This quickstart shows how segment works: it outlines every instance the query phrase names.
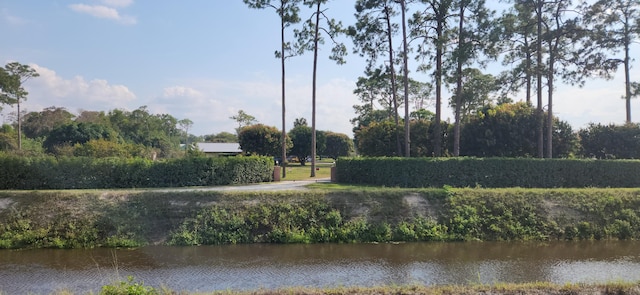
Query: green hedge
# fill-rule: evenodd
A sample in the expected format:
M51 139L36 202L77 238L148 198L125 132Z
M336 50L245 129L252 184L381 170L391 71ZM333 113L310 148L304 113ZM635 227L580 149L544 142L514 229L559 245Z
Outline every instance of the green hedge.
M605 160L559 159L503 158L341 158L336 161L336 174L337 182L344 183L396 187L478 187L497 188L504 187L549 188L612 187L640 187L640 160Z
M273 161L267 157L194 157L153 162L145 159L102 158L70 157L61 158L49 157L34 157L0 156L0 189L80 189L113 188L161 187L207 186L218 185L241 184L272 181Z

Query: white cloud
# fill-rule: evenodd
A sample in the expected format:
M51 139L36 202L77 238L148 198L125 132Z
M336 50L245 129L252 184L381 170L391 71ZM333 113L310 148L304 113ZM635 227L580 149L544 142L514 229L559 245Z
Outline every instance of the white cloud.
M165 98L184 97L202 97L203 95L202 93L194 89L189 87L179 86L172 86L174 87L169 87L164 89L163 93L163 97Z
M134 1L132 0L102 0L102 3L107 6L112 7L127 7L133 4Z
M55 106L64 107L70 110L82 109L93 110L107 110L126 107L136 99L136 95L123 85L111 85L108 81L101 79L95 79L88 81L81 76L76 76L70 79L66 79L60 76L53 70L35 64L29 65L36 70L41 76L31 79L25 85L30 93L27 103L31 105L31 108L38 107Z
M6 23L12 26L19 26L27 24L28 22L27 20L10 14L6 9L2 9L1 17Z
M135 17L125 15L121 15L119 11L116 8L100 5L74 4L69 6L72 10L76 12L90 15L97 18L113 20L125 25L133 25L137 23L137 21ZM105 2L127 2L125 1L116 1L113 0Z

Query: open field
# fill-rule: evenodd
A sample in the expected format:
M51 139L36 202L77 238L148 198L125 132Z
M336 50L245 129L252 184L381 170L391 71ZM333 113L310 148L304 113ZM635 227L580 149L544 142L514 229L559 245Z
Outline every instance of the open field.
M314 179L310 177L311 171L311 163L306 163L305 167L298 163L288 163L286 168L287 170L286 177L280 180L288 181L292 181ZM326 159L316 161L316 179L321 178L330 178L330 169L334 164L334 160L329 158L324 158Z

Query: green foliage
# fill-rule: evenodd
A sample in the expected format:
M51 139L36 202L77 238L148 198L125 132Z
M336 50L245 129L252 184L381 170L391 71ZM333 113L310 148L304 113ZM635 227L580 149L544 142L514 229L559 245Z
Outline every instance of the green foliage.
M64 108L55 107L51 106L39 112L30 112L24 116L22 124L24 135L29 138L34 138L45 137L54 129L60 126L70 124L74 115L70 113Z
M86 248L95 246L98 239L98 235L97 231L93 226L94 222L90 219L81 219L73 217L67 214L61 214L43 224L39 224L26 214L20 213L16 213L8 218L4 224L0 227L0 249L25 248Z
M114 129L118 135L126 141L135 144L140 144L158 151L158 156L162 158L168 158L174 156L174 153L179 150L179 144L182 132L177 126L178 120L172 116L167 114L150 114L146 106L142 106L131 112L120 110L118 109L110 111L107 115L109 121L110 127Z
M531 157L537 154L536 130L538 122L535 108L525 103L518 103L512 104L506 103L496 106L489 105L479 111L474 115L469 117L469 121L464 124L461 134L460 154L465 156L488 157ZM554 157L568 157L576 152L578 142L576 136L572 131L570 125L556 119L554 125L553 149Z
M430 241L445 240L446 234L446 226L438 225L435 221L419 218L396 225L360 217L349 220L344 219L341 212L332 208L326 201L310 200L306 200L294 203L272 202L252 206L232 207L215 206L204 209L196 214L194 218L188 219L179 226L177 230L172 233L168 244L180 245L223 244L250 243L322 243L333 242L346 243L369 242L387 242L396 239L403 239L408 237L407 229L411 230L411 241Z
M640 172L640 160L591 160L557 159L507 158L350 158L341 158L336 161L337 181L341 183L360 184L395 187L441 187L445 186L460 187L474 187L478 186L491 188L500 187L553 188L566 187L640 187L640 180L636 177Z
M397 126L391 121L369 123L369 125L356 130L355 134L359 155L370 157L389 156L398 156L397 151L396 132L399 132L400 141L404 143L404 125ZM433 156L433 146L435 137L434 133L436 128L434 122L423 120L413 120L410 122L411 156L416 157L422 157ZM447 146L451 144L448 139L448 129L450 126L445 122L441 122L441 130L443 131L440 137L443 144Z
M7 104L11 105L15 104L19 104L24 100L26 100L28 93L23 86L24 82L33 77L38 77L39 75L36 70L27 65L21 64L18 62L9 62L0 71L0 104Z
M366 126L356 131L356 135L358 146L358 152L364 156L400 156L396 154L397 149L396 146L396 132L401 132L394 122L390 121L385 121L381 122L373 122Z
M312 130L310 126L300 124L289 131L288 135L292 142L293 146L289 153L298 157L302 163L311 153Z
M201 186L256 183L272 180L273 161L266 157L192 157L153 162L149 160L138 158L100 158L78 157L21 157L13 155L0 155L0 185L0 189L44 189L101 188L168 187Z
M243 243L353 243L407 241L464 241L475 240L490 241L640 239L640 189L487 189L471 188L459 189L447 187L443 189L427 189L415 190L378 188L369 190L359 188L332 193L313 191L289 193L258 194L254 192L229 194L209 192L134 193L94 192L75 195L64 192L24 192L9 198L10 210L0 210L0 248L82 248L102 246L109 247L137 247L161 240L172 245L228 244ZM402 201L408 196L418 196L423 202L421 206ZM3 193L0 198L5 199L14 193Z
M121 158L144 157L147 152L144 146L127 143L118 142L118 141L101 138L99 139L92 139L83 144L75 144L73 150L73 156L98 158L117 157Z
M353 142L346 134L330 132L325 132L324 136L325 138L325 149L319 152L320 154L325 155L334 159L351 155L354 151L354 146Z
M146 286L140 282L135 282L132 276L128 276L126 281L122 281L116 284L103 286L99 294L102 295L151 295L160 294L160 292L156 290L152 287Z
M206 135L204 136L204 140L205 142L224 143L233 143L238 142L238 135L227 132L221 132L217 134Z
M83 144L91 140L104 139L115 139L114 131L102 125L91 123L70 123L68 124L59 126L51 131L43 143L44 148L48 150L51 153L55 153L56 147L63 146L72 146L76 144Z
M282 134L276 127L272 127L261 124L256 124L254 125L246 126L241 129L238 136L239 143L242 150L246 153L255 155L270 156L278 156L281 152L281 140ZM290 139L287 136L287 145L289 149L292 145Z
M582 149L582 155L585 157L601 159L640 159L640 124L630 123L622 125L611 124L607 125L597 124L590 124L587 128L579 130L579 136Z

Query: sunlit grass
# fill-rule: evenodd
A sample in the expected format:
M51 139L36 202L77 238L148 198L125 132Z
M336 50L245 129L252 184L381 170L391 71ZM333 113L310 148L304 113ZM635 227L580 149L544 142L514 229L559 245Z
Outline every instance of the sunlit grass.
M299 163L291 163L287 164L286 171L286 177L280 180L287 181L308 180L313 179L330 178L330 171L333 164L333 159L323 159L323 160L316 162L316 173L314 178L310 177L311 173L311 163L307 163L304 167Z

